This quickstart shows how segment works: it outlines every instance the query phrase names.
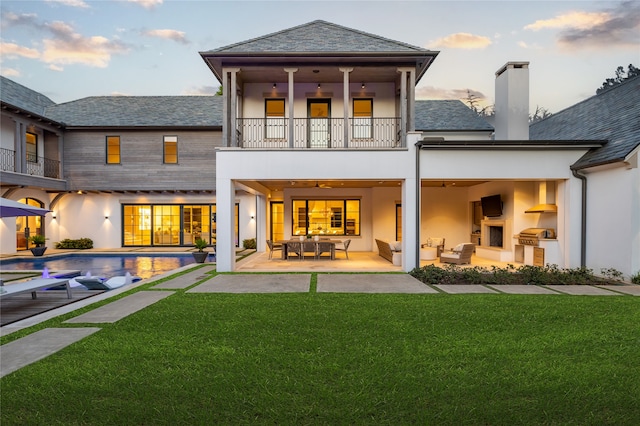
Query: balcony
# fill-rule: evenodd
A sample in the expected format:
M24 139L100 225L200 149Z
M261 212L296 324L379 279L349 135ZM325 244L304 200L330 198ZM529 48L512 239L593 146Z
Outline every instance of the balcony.
M348 118L348 126L347 143L345 143L344 119L340 118L293 118L293 141L289 141L289 133L290 120L286 118L247 118L237 119L236 129L239 146L243 148L273 149L389 149L404 148L404 140L401 133L400 118L396 117L386 118L365 118Z
M60 174L59 169L60 163L58 160L54 160L43 157L38 157L31 155L27 155L26 168L25 174L36 176L58 179L60 178ZM2 148L0 148L0 170L5 171L16 172L15 151Z

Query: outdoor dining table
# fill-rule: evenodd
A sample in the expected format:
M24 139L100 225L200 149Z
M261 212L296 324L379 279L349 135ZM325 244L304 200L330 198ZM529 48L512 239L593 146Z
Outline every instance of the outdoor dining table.
M282 244L283 248L282 253L282 259L288 259L288 245L291 243L301 243L308 246L313 244L313 250L304 250L308 252L312 251L315 253L314 257L315 259L319 258L318 248L318 244L330 244L330 259L335 261L335 248L336 244L340 244L343 242L340 240L322 239L316 241L315 239L305 239L301 240L298 238L293 238L289 240L280 240L276 243Z

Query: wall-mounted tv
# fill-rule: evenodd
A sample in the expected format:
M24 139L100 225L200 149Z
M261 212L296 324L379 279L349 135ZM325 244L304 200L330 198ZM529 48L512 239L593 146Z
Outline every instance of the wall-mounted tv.
M493 195L481 198L482 212L483 216L491 217L502 216L502 204L501 197L498 193L497 195Z

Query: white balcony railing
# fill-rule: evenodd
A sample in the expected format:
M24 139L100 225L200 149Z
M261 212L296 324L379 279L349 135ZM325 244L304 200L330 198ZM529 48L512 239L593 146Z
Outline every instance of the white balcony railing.
M339 148L356 149L388 149L404 147L404 144L400 129L400 119L396 117L390 118L349 118L348 140L346 145L344 139L344 120L339 118L297 118L293 120L293 142L289 142L289 118L243 118L237 120L237 133L239 146L245 148L278 149L333 149Z

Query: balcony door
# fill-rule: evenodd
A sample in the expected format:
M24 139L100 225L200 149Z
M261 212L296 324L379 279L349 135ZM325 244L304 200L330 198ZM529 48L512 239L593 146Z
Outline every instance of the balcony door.
M330 99L308 99L308 119L309 123L308 128L308 148L327 148L331 146L330 117Z

